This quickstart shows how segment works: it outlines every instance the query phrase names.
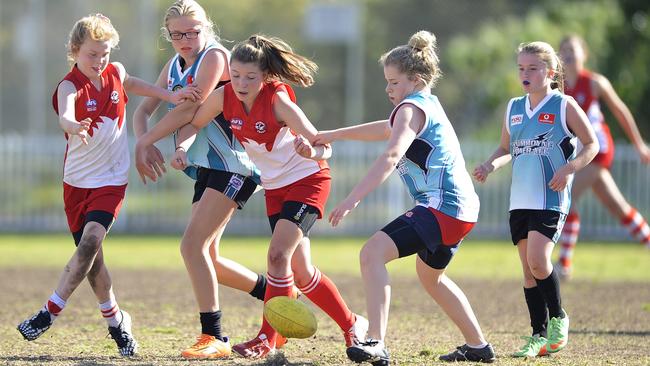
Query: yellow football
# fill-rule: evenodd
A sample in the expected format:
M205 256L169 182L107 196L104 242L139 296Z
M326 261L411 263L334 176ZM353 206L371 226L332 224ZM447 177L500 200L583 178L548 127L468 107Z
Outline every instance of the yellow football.
M302 301L285 296L277 296L267 301L264 307L264 316L271 326L279 333L285 337L290 338L308 338L315 334L317 327L317 320L310 308Z

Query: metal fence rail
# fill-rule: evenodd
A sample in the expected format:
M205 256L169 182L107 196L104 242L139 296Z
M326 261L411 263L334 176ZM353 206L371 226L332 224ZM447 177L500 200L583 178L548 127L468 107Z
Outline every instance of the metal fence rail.
M67 227L63 210L61 176L65 142L62 136L5 136L0 136L0 202L0 232L65 232ZM126 200L119 218L113 228L113 232L128 233L168 233L181 234L189 216L192 193L192 182L180 172L170 171L158 183L141 184L136 172L132 168ZM319 235L369 235L413 205L398 177L394 175L376 191L369 195L351 215L335 230L323 220L319 221L313 231ZM330 162L333 178L333 185L327 211L344 198L366 172L383 147L383 143L357 143L339 142L334 145L334 155ZM505 168L490 177L486 184L474 184L482 201L479 222L471 236L475 237L508 239L507 217L510 180L509 168ZM646 216L650 215L650 168L641 164L632 146L619 144L612 173L628 201ZM627 240L628 236L617 220L611 217L590 192L578 204L582 220L581 239ZM263 192L258 192L242 210L237 212L227 229L227 234L240 235L268 235L270 232L265 214ZM463 140L462 144L468 170L491 153L497 144ZM162 151L172 151L168 141L159 145Z

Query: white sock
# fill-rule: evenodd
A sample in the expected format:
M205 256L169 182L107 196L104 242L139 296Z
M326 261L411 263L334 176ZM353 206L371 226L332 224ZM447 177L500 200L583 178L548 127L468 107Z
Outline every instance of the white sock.
M487 346L489 344L486 342L481 343L483 344L477 345L473 345L467 344L468 347L474 349L481 349Z
M111 295L110 299L104 303L100 303L99 305L102 315L107 322L110 327L117 327L122 320L122 314L118 305L113 295Z
M52 322L56 319L65 306L67 302L64 300L54 291L48 300L44 305L44 309L50 314L50 318Z

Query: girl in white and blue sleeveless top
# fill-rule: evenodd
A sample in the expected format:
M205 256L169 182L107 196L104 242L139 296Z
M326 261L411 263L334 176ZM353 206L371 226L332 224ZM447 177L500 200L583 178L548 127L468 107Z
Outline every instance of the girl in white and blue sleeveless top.
M220 113L212 122L198 132L193 142L186 153L187 163L184 172L193 179L197 180L200 168L216 170L238 174L243 177L249 177L258 184L260 180L259 171L249 158L240 142L233 135L229 124ZM229 51L216 42L211 42L197 56L197 60L190 66L183 70L185 62L177 53L172 59L169 67L168 80L168 90L173 91L194 83L204 55L211 50L217 50L229 59ZM220 81L216 87L223 85L228 81ZM168 103L168 110L174 109L174 105ZM174 141L179 145L175 133ZM198 201L196 196L194 202ZM240 203L240 208L244 205Z
M324 143L339 139L364 140L389 140L386 149L348 196L334 208L328 219L335 226L396 169L417 205L385 226L368 240L361 251L361 269L367 297L369 326L366 340L349 348L346 353L353 362L376 361L386 365L390 360L384 341L387 328L390 298L389 284L386 263L396 259L417 254L416 268L423 286L462 331L466 343L451 353L440 356L440 360L451 361L467 360L490 362L495 359L494 351L483 335L477 320L465 295L443 272L463 239L473 227L478 218L479 201L468 173L456 134L437 97L431 94L430 89L440 75L435 47L435 36L427 31L420 31L412 36L408 44L393 49L381 57L387 84L386 91L395 108L387 121L379 121L320 133L317 142Z
M241 208L258 187L259 173L231 132L229 126L220 114L207 127L197 132L190 124L180 129L175 137L176 149L170 165L177 169L183 169L185 173L196 181L192 209L192 214L181 243L181 250L200 312L201 331L197 343L181 352L182 357L194 359L222 358L230 356L230 345L227 338L222 333L217 276L223 285L245 291L258 299L263 300L266 284L266 278L230 260L218 255L219 240L227 224L237 208ZM200 103L218 86L229 81L229 52L216 41L211 22L200 5L193 0L179 0L168 9L165 15L163 31L177 53L161 71L157 84L170 90L176 90L192 84L202 91ZM162 154L153 145L140 149L136 143L136 166L143 180L150 179L155 181L164 171ZM160 104L160 100L153 98L145 98L134 114L134 131L138 139L146 133L147 121ZM198 108L199 103L185 102L174 108ZM212 255L205 257L206 251Z
M552 47L544 42L534 42L520 45L518 56L519 78L527 95L510 100L505 116L500 145L487 161L475 168L474 175L478 181L484 182L488 175L512 159L512 177L510 201L510 227L513 245L517 245L524 273L524 293L531 321L532 337L525 337L526 343L512 355L518 357L535 357L557 352L565 347L568 341L569 316L562 309L558 274L553 270L550 255L560 233L570 206L570 191L574 173L588 164L598 152L596 137L585 114L573 99L562 94L562 85L554 80L562 80L560 61ZM584 146L576 156L576 136Z

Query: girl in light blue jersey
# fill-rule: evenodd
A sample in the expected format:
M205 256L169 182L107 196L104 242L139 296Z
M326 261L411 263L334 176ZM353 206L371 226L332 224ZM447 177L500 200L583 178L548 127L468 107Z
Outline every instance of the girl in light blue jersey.
M429 91L440 75L435 47L436 39L432 33L421 31L410 37L409 43L395 48L380 58L387 84L386 91L395 108L388 119L320 133L316 143L327 143L339 139L362 140L389 140L385 150L376 160L366 175L345 199L334 208L328 219L335 226L360 203L363 198L383 182L396 169L417 205L384 227L370 238L361 250L361 269L365 287L369 326L366 340L347 349L347 356L354 362L368 361L374 365L389 364L389 355L384 343L387 327L390 298L390 288L386 263L396 259L417 254L416 269L422 285L462 332L466 343L450 353L439 357L444 361L473 361L492 362L495 358L493 349L485 339L467 298L459 287L445 275L445 269L463 239L472 228L478 217L479 201L468 173L456 134L437 97Z
M561 62L551 46L543 42L533 42L520 45L517 58L520 80L526 95L511 99L508 104L502 129L500 145L488 160L475 168L474 175L479 182L484 182L490 173L512 160L512 178L510 202L510 227L513 244L517 246L524 273L524 292L533 330L532 337L523 337L526 341L523 347L512 355L516 357L535 357L557 352L566 346L568 339L569 317L562 308L558 276L551 263L551 253L560 233L570 206L570 194L574 173L588 164L598 152L597 140L586 116L574 99L563 94ZM584 146L576 156L575 149L575 136Z
M182 357L205 359L228 357L232 351L227 338L221 332L221 315L218 297L218 283L247 292L262 301L267 281L264 277L233 261L219 256L218 245L225 227L237 208L241 208L255 191L259 182L259 173L233 135L227 122L219 114L207 126L199 131L188 125L180 129L175 136L176 149L171 161L172 167L183 171L196 181L192 207L192 214L181 243L181 252L192 284L199 309L202 331L195 344L182 352ZM157 82L159 86L174 90L193 84L203 91L201 102L207 98L210 91L230 80L228 65L229 61L229 51L219 44L213 31L213 26L202 7L194 0L179 0L166 11L162 33L170 41L177 54L169 60L161 72ZM147 177L154 181L165 171L162 155L156 147L151 144L141 156L136 156L136 165L145 184ZM147 121L162 101L155 98L145 98L134 113L134 132L139 139L147 130ZM199 103L184 103L181 108L198 108Z

